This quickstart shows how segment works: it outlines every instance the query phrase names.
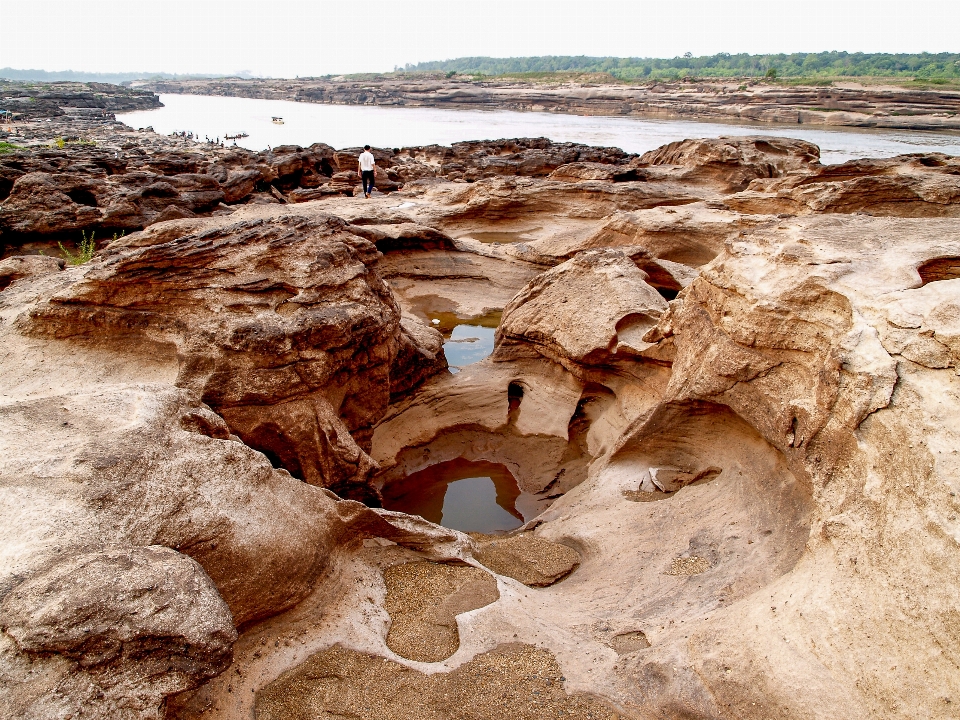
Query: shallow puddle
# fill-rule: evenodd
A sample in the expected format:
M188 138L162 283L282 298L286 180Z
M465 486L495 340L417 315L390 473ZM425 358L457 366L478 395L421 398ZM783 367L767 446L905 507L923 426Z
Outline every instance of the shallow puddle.
M480 326L463 324L454 327L449 339L444 342L444 351L451 372L455 373L465 366L483 360L493 352L495 329Z
M385 508L417 515L442 526L466 532L496 533L515 529L537 513L535 497L521 492L515 479L505 465L483 461L470 461L459 458L427 467L385 487L383 491L383 504Z
M432 296L419 299L413 303L415 313L440 332L444 338L444 350L451 372L455 373L465 366L482 360L492 353L494 345L494 335L502 317L502 311L498 309L492 310L477 316L467 316L448 311L435 309L437 305L444 306L443 299Z
M499 243L497 244L527 242L537 239L530 234L542 228L537 227L528 230L518 231L483 231L471 232L461 236L462 238L473 239L486 244Z

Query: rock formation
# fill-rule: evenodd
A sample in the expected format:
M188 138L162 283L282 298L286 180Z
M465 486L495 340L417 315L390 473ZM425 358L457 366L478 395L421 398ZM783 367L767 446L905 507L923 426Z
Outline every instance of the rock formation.
M318 142L310 147L280 146L269 151L257 152L135 132L112 119L71 118L57 122L22 123L12 140L26 143L19 150L0 156L0 237L10 247L49 237L83 233L120 234L168 220L230 213L235 205L296 203L338 196L353 196L360 185L355 162L361 148L339 150ZM527 139L457 143L450 147L433 146L396 149L373 149L377 162L377 190L394 192L408 182L427 178L472 181L500 177L545 177L559 168L584 163L598 167L611 167L616 179L638 179L630 163L636 158L618 149ZM71 139L61 149L53 141Z
M60 117L71 114L94 116L111 116L116 112L154 109L162 106L158 96L151 91L106 83L91 82L85 83L75 82L29 83L0 79L3 109L11 115L4 120L20 121L43 118Z
M817 213L863 213L871 215L899 217L957 217L960 192L960 163L956 158L939 154L902 156L887 160L863 160L819 168L807 175L799 175L786 179L755 180L743 191L724 201L727 206L740 212L803 215Z
M764 137L684 141L640 157L535 139L377 151L398 193L361 201L348 196L351 153L318 145L257 154L173 151L176 140L143 134L143 155L67 146L4 156L10 191L0 209L10 246L27 253L44 233L105 227L102 207L75 202L69 190L132 204L136 176L174 188L164 203L140 201L141 222L80 266L30 253L0 260L0 438L6 459L0 470L0 711L4 716L124 718L455 717L788 718L947 718L960 698L957 565L960 246L954 159L932 154L824 167L810 144ZM383 492L418 471L455 459L501 464L517 482L511 498L524 526L504 535L469 535L378 506ZM458 325L493 334L491 356L447 371ZM193 188L217 187L224 203L171 220Z

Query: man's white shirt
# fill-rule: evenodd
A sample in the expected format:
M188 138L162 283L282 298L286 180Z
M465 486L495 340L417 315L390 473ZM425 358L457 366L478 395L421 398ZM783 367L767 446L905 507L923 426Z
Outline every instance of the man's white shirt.
M373 155L368 151L364 151L359 157L360 166L362 171L370 171L374 169L375 160Z

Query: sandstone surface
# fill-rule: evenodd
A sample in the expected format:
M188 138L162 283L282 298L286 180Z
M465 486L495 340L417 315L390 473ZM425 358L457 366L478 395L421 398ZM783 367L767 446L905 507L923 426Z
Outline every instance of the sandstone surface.
M355 165L361 148L338 150L318 142L307 148L283 145L260 153L177 136L169 137L134 132L109 116L104 118L48 118L48 122L22 122L14 126L16 134L4 134L21 149L0 156L0 239L10 249L46 238L79 240L81 233L100 232L100 240L166 220L227 214L241 204L285 204L356 195L360 184ZM577 162L612 168L611 178L640 180L630 162L637 158L616 148L597 148L574 143L554 143L542 137L505 140L455 143L452 147L375 148L378 192L394 192L411 181L460 180L471 182L487 178L539 178Z
M956 217L960 190L960 164L955 157L938 154L900 156L889 160L863 160L814 169L807 177L793 177L789 179L754 180L746 189L724 201L727 206L740 212L803 215L817 213L863 213L871 215L899 217Z
M0 714L12 717L219 719L337 716L419 718L485 717L761 718L950 718L960 695L958 607L960 342L960 230L953 158L933 154L821 167L815 147L758 137L686 141L641 158L536 139L377 152L404 187L365 201L339 192L288 203L291 193L338 184L352 156L330 148L277 149L267 188L208 216L163 220L116 239L82 266L22 253L0 262L0 446ZM377 506L383 492L420 470L454 459L501 464L517 482L511 500L524 525L500 536L469 535ZM228 149L197 150L196 168L176 164L165 139L144 133L145 155L164 178L222 166ZM18 162L61 162L47 177L104 178L91 168L59 172L94 157L88 147L14 154ZM489 357L445 369L458 326L488 330Z
M693 184L715 184L723 193L745 189L751 181L761 178L780 178L787 174L799 175L819 168L819 148L811 143L788 139L752 137L712 140L685 140L669 144L640 156L640 165L669 166L685 169L680 178L684 181Z

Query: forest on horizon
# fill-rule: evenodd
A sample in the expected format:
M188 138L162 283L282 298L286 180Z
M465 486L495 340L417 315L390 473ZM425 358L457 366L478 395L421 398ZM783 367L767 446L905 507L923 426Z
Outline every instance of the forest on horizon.
M622 80L674 80L687 76L706 77L831 78L915 78L931 81L941 80L948 81L960 78L960 53L922 53L914 54L834 52L753 55L721 53L715 55L694 57L690 53L670 59L572 56L549 56L508 58L468 57L406 65L402 70L406 72L439 72L487 76L564 73L603 73Z
M468 57L408 64L383 74L454 74L478 78L504 76L530 77L578 74L602 74L626 82L677 80L687 77L716 78L749 78L823 80L842 78L860 79L883 78L906 80L914 79L930 84L955 84L960 78L960 53L921 53L915 54L833 52L753 55L724 53L696 57L688 53L681 57L664 58L565 56L543 56L504 58L484 57ZM230 77L255 78L248 73L238 75L182 74L139 72L100 73L68 70L62 71L26 70L0 67L0 78L19 82L96 81L120 84L136 80L182 80Z

